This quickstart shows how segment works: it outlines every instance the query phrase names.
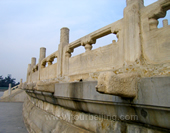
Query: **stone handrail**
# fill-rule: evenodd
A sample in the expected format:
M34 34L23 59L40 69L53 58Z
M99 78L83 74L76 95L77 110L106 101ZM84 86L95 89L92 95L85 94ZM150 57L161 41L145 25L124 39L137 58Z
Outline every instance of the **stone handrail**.
M97 39L112 33L116 34L121 30L122 20L122 19L118 21L108 25L89 34L73 42L68 45L68 48L67 53L69 49L73 49L80 46L85 46L87 44L95 44L96 40Z
M12 86L11 90L15 90L15 89L19 88L19 85L17 85L13 87Z
M58 57L58 51L55 52L45 58L41 61L41 67L45 67L46 63L47 61L48 63L48 65L52 65L52 62L55 60L53 59Z
M20 85L21 84L17 85L11 88L11 95L12 94L19 90L20 86ZM10 92L9 88L8 90L4 91L4 93L2 97L1 98L1 99L5 97L9 96L9 90Z
M163 27L158 29L158 19L165 16L166 11L170 9L170 0L160 0L148 6L144 6L143 0L126 0L127 5L124 10L124 14L123 18L117 21L91 33L69 44L69 29L65 27L61 29L60 38L60 43L56 52L46 57L45 48L41 48L38 64L36 66L36 59L32 58L31 62L28 66L27 77L27 82L24 83L19 87L25 90L28 95L28 98L24 106L24 117L30 127L28 127L38 132L45 131L48 127L52 128L51 123L46 120L41 112L59 117L56 119L58 120L62 118L62 113L66 115L65 121L69 122L66 124L62 124L56 121L57 128L64 131L64 126L68 126L68 123L78 127L94 132L122 132L126 133L135 132L153 132L157 130L161 132L170 130L170 118L169 120L170 112L169 86L170 80L170 43L169 39L170 31L170 27L168 24L168 20L163 20ZM92 44L95 44L96 39L112 33L117 35L118 41L113 40L112 43L96 49L92 50ZM91 120L89 117L87 120L67 119L69 117L73 117L79 115L87 116L88 112L91 115L102 115L106 116L104 120L97 119ZM86 50L84 53L71 57L71 53L79 46L84 46ZM132 117L127 119L121 119L122 116L135 116L139 119L134 120ZM116 119L112 118L106 122L106 118L111 116L116 116ZM54 58L57 58L57 63L51 65ZM48 61L48 65L46 68L45 66ZM115 119L116 124L112 123ZM43 123L49 123L44 125ZM51 128L49 132L53 130Z
M141 9L141 14L150 19L152 18L157 19L165 17L166 13L166 11L170 9L170 1L168 0L160 0L156 1L156 2L152 4L147 6L148 7L143 7L145 8Z
M60 39L60 43L57 51L50 55L45 57L46 48L41 48L40 51L39 63L36 66L36 59L32 58L31 64L28 65L27 79L27 83L35 83L41 81L47 81L54 80L57 82L69 82L87 80L97 80L103 82L102 78L108 78L108 83L110 80L106 74L102 74L103 72L107 73L112 77L111 75L115 74L120 80L124 77L131 79L135 79L141 77L145 77L165 75L169 75L169 65L170 61L169 42L170 27L167 20L163 20L163 28L157 28L158 23L158 19L165 16L166 11L170 9L170 4L169 0L160 0L148 6L144 6L143 0L127 0L127 5L124 10L124 17L121 19L104 27L93 32L73 42L69 43L69 29L65 27L61 29ZM94 50L92 50L92 44L95 44L97 39L112 33L117 35L118 41L113 41L112 44L107 45ZM76 56L71 57L71 53L79 46L85 46L86 52ZM99 92L110 93L112 92L104 92L107 90L103 90L103 84L96 87ZM57 62L55 65L51 65L54 58L57 58ZM135 93L128 95L130 97L135 97ZM45 68L47 61L49 66ZM156 68L153 70L150 68ZM113 91L112 94L116 94ZM125 73L122 75L120 74Z
M143 55L149 64L158 64L165 63L170 60L170 55L168 43L169 43L168 37L170 33L170 27L168 24L168 20L163 20L163 26L164 27L160 28L157 27L159 22L158 19L166 16L166 12L170 9L170 1L168 0L158 0L158 1L148 6L141 9L141 25L142 39Z

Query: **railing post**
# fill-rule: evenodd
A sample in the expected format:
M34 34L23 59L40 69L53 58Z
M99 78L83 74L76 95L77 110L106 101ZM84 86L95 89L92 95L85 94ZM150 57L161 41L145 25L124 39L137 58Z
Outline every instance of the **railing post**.
M42 47L40 49L39 62L40 64L41 62L46 56L46 48Z
M169 26L168 25L168 19L164 19L163 22L163 27Z
M11 95L11 84L9 84L9 88L8 89L9 95Z
M33 68L36 64L36 58L34 57L32 57L31 60L30 73L30 82L32 82L32 78Z
M24 79L20 79L20 84L22 84L23 80Z
M124 10L124 28L123 26L124 32L124 57L126 62L128 63L132 63L136 61L136 60L140 58L141 54L141 41L140 36L141 32L140 27L141 23L140 20L140 9L145 6L144 5L143 0L126 0L127 5L125 9Z
M31 59L31 70L36 64L36 59L37 58L33 57Z
M27 73L27 80L25 81L30 82L31 70L31 64L28 64Z
M65 56L64 58L65 54L64 51L64 47L69 44L69 29L67 27L63 27L61 30L60 35L60 43L58 47L58 51L57 66L57 76L58 78L63 77L64 66L63 63L64 65L64 60Z
M42 47L40 49L39 61L38 66L38 80L40 80L41 66L41 62L46 56L46 48Z
M71 56L72 51L73 53L73 49L69 49L68 47L64 47L64 51L63 49L64 53L63 60L63 76L68 76L69 72L69 59Z

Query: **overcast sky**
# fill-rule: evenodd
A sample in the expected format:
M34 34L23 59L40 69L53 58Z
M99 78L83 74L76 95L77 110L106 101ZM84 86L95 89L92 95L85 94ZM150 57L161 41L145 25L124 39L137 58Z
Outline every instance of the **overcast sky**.
M126 0L0 0L0 63L0 75L4 75L2 76L5 77L9 74L16 78L16 81L19 81L22 77L25 83L26 78L27 68L28 65L31 61L31 57L36 57L38 62L39 55L39 51L40 47L47 47L47 56L57 50L60 39L60 29L63 27L68 27L70 30L70 43L94 31L118 20L123 17L123 10L126 4ZM107 37L97 40L97 44L94 45L94 49L95 48L104 44L109 44L113 39L113 35ZM145 0L145 6L152 3L157 0ZM74 55L83 52L81 48L75 50ZM170 18L169 11L167 17Z

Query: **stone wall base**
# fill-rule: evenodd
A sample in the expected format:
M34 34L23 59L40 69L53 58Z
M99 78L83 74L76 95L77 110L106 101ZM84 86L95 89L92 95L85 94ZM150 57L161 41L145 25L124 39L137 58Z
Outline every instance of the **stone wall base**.
M28 132L33 133L42 133L40 132L47 133L78 133L89 133L93 132L100 133L104 133L102 132L109 133L111 132L116 133L144 133L142 132L149 133L163 133L167 131L161 131L161 129L153 128L152 126L152 128L142 125L134 123L128 123L115 120L112 118L105 117L101 115L89 114L84 112L80 112L67 109L60 106L48 103L28 96L23 105L23 116L25 124L27 128Z

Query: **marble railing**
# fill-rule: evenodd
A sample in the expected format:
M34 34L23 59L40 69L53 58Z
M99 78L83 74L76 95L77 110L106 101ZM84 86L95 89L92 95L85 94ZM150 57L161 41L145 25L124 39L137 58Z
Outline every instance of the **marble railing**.
M55 58L57 58L58 54L58 51L55 52L45 58L41 61L41 68L43 68L47 65L45 64L48 63L48 66L52 65Z
M122 30L122 22L123 20L122 19L118 21L108 25L89 34L73 42L68 45L68 48L66 52L70 53L70 52L74 50L74 48L76 48L80 46L84 46L87 52L88 51L92 49L92 46L89 46L96 43L96 39L100 38L112 33L115 34L116 34L117 37L119 37L118 34L119 36L119 31Z
M10 87L9 85L9 89L5 91L4 92L3 96L0 98L3 99L5 97L9 96L14 93L20 90L17 88L20 88L20 85L17 85L11 88Z
M158 28L158 23L159 23L158 19L160 18L164 18L165 17L167 12L170 8L170 1L168 0L158 0L158 1L148 6L141 9L141 25L142 39L143 55L149 64L158 64L165 63L169 62L170 58L170 44L169 46L170 41L169 41L168 37L170 34L170 27L168 24L168 20L166 19L163 20L163 26L162 28Z
M28 65L27 78L27 82L35 82L43 80L51 80L65 79L62 81L76 81L81 79L88 80L96 80L100 72L107 71L113 71L117 74L121 72L124 67L135 66L139 64L142 66L149 64L153 65L162 63L166 64L170 62L170 58L169 37L170 32L168 23L168 19L163 21L163 28L157 28L159 18L165 17L166 13L170 8L170 2L167 0L160 0L146 7L144 5L142 0L131 2L127 1L127 6L124 10L124 17L117 21L104 27L89 34L73 42L69 43L69 29L65 27L61 29L60 42L59 46L57 51L45 58L46 52L46 48L41 48L39 61L36 65L36 59L32 57L32 63ZM109 34L115 34L117 37L117 41L113 40L112 44L107 45L98 49L92 50L92 45L95 44L97 39L105 36ZM71 53L73 53L75 48L79 47L84 45L86 52L76 56L71 57ZM52 64L54 58L57 58L57 63ZM147 77L148 75L142 74ZM48 67L46 65L48 61Z
M46 48L40 48L40 54L39 61L36 65L36 58L32 57L31 64L28 65L27 74L27 84L35 83L34 84L40 81L46 82L52 81L61 82L86 81L90 81L99 80L103 72L111 72L119 77L119 75L124 74L128 77L127 75L138 75L137 77L165 76L169 76L170 50L170 45L169 36L170 32L168 22L168 20L163 20L163 28L157 28L159 18L165 17L166 13L170 8L170 2L167 0L160 0L148 6L144 6L143 0L139 0L133 1L127 1L127 5L124 10L124 17L121 19L89 34L73 42L69 43L69 29L65 27L61 29L60 39L60 43L57 51L46 57ZM92 45L95 44L97 39L105 36L109 34L115 34L117 37L117 42L115 39L111 44L92 50ZM86 52L73 57L71 57L71 53L73 53L75 48L79 47L84 45ZM53 64L54 58L57 58L57 63Z
M31 114L29 111L33 112L37 115L31 107L37 108L38 112L46 111L42 113L50 112L50 114L55 115L65 110L68 118L71 115L77 113L82 113L85 117L88 113L91 115L118 116L116 120L120 125L107 125L115 130L120 128L122 132L152 132L151 130L163 132L169 131L170 101L169 97L170 67L170 43L169 39L170 31L170 27L167 20L163 20L163 28L157 28L159 18L165 17L166 13L170 8L170 0L159 0L148 6L144 6L143 0L126 0L127 5L124 10L124 17L117 21L91 33L73 42L69 43L69 29L65 27L61 29L60 39L60 43L56 52L46 57L46 48L40 48L40 55L38 63L36 65L36 58L32 58L31 62L28 66L27 73L27 81L20 86L20 88L24 89L29 96L27 102L31 104L25 104L24 108L25 114ZM85 121L67 121L71 124L93 132L105 132L109 128L104 129L100 121L94 120L93 124L85 125L91 122L88 118L89 122ZM117 37L117 41L113 40L111 44L92 50L92 45L95 44L97 39L105 36L109 34L115 34ZM71 57L71 53L73 53L75 48L79 47L83 45L86 51L87 52ZM35 118L24 115L25 119L28 120L28 124L33 125L37 123ZM134 115L139 117L137 121L132 119L124 120L119 119L123 116L127 116ZM57 63L53 63L54 58L57 58ZM47 127L37 124L37 127ZM61 113L56 117L62 118ZM29 122L33 122L34 124L30 124ZM46 65L48 61L48 66Z

